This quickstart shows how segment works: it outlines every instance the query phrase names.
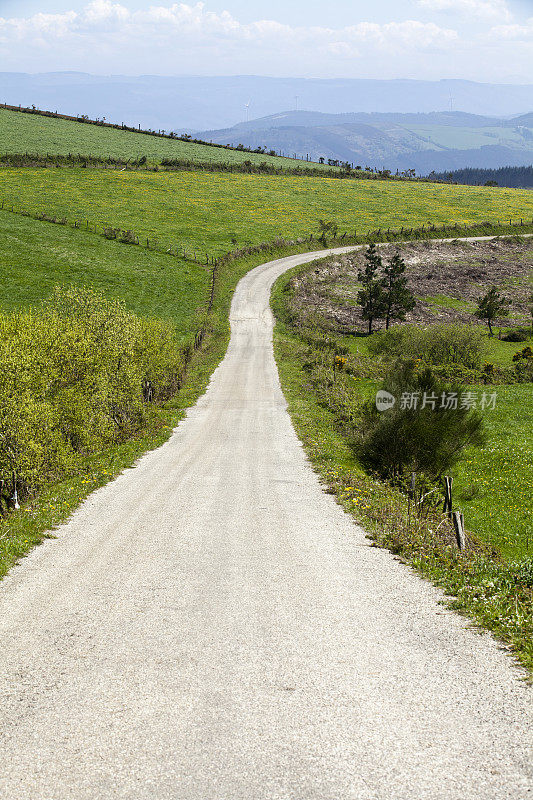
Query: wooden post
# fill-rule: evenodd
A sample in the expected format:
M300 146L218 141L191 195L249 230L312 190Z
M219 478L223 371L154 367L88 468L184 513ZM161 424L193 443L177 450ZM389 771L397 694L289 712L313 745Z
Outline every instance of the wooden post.
M460 551L464 551L466 547L466 541L464 529L464 517L462 513L458 512L453 512L452 516L457 542L458 547Z
M410 488L408 494L408 514L410 519L411 509L411 502L415 503L416 495L416 472L411 472Z
M449 476L444 476L444 480L445 498L444 502L443 513L446 514L450 518L452 514L452 492L453 478Z

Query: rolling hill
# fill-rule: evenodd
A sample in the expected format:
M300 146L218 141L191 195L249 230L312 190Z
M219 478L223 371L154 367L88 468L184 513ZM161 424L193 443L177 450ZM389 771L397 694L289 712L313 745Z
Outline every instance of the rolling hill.
M423 114L373 113L353 113L337 115L303 111L282 113L240 124L227 129L201 132L200 137L216 143L242 144L248 147L262 146L293 156L339 160L380 169L401 170L414 169L420 174L470 167L498 168L504 166L521 166L533 163L533 115L529 114L510 119L481 116L462 112L447 112Z
M205 262L206 254L217 258L236 247L249 247L281 237L294 240L318 232L318 218L335 219L341 231L362 233L379 227L491 221L533 216L531 194L526 191L441 185L428 183L365 180L289 175L267 175L194 171L165 172L147 164L147 168L126 171L64 166L60 168L0 167L0 202L5 206L1 216L5 242L0 255L4 285L12 288L3 294L4 307L35 302L48 293L52 283L84 282L101 287L112 297L120 297L134 310L177 320L198 304L198 292L209 290L205 267L182 258L183 252ZM86 152L136 157L143 153L159 159L163 153L187 154L191 161L227 158L250 159L247 154L80 123L0 110L0 153L18 148L41 152ZM144 247L125 246L102 238L104 227L132 230ZM68 222L66 227L14 216L4 210L12 205L19 210ZM172 254L149 252L136 260L135 254L145 252L147 239L151 248L170 249ZM448 118L449 130L461 130L462 117ZM53 253L54 270L41 247L44 236L47 252ZM114 273L105 265L114 258L117 264ZM24 269L13 270L13 264L25 263ZM86 261L90 252L97 261ZM98 235L89 233L96 224ZM66 233L76 223L79 227Z
M27 113L0 107L0 155L29 153L58 155L79 154L107 158L130 160L144 158L151 162L159 162L163 159L201 164L220 164L239 165L248 160L254 164L266 163L277 168L302 168L301 161L210 146L142 132L73 120L52 116L44 116L39 113ZM314 167L320 169L317 163Z

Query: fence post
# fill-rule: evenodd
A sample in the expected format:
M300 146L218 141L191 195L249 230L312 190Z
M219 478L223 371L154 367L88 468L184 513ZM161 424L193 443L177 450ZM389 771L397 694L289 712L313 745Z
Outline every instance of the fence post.
M456 535L457 543L458 547L460 551L464 551L466 546L466 542L464 528L464 517L462 513L458 512L453 512L452 518Z
M452 492L453 478L449 476L444 476L444 480L445 498L444 502L443 513L450 517L452 513Z
M410 487L408 494L408 514L410 520L411 510L411 502L415 503L416 497L416 472L411 472Z

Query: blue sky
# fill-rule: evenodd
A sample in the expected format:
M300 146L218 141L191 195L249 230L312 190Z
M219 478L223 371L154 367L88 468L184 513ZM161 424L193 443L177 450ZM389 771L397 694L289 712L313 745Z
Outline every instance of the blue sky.
M217 0L173 2L169 0L0 0L0 71L26 71L81 70L94 73L153 74L255 74L308 77L451 78L520 83L533 82L533 0L382 0L373 3L356 0Z

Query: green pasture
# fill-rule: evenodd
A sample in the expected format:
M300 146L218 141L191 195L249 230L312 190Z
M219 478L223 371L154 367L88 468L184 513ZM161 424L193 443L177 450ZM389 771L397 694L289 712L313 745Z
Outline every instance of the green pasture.
M517 132L512 128L496 127L489 127L477 128L446 126L414 126L405 126L414 133L426 139L437 149L443 148L448 149L475 149L485 146L491 146L505 143L514 146L527 146L528 142Z
M21 306L30 306L49 296L56 285L91 286L101 291L109 298L119 298L125 301L128 309L142 315L172 320L183 338L189 338L205 305L209 283L209 271L204 267L137 247L124 245L65 226L49 224L9 213L0 211L0 282L2 287L0 306L2 310L13 310Z
M143 239L157 239L161 245L216 255L235 248L234 239L239 247L271 240L278 236L292 238L318 231L318 218L336 220L340 232L361 233L378 228L436 224L529 219L533 218L533 194L524 190L401 182L341 180L331 178L190 172L122 172L76 168L33 169L25 168L0 170L0 201L31 211L94 223L132 229Z
M484 417L488 444L484 448L470 450L455 469L454 495L456 505L464 510L467 528L499 551L507 558L520 558L528 555L533 556L533 510L531 501L533 482L533 388L531 384L518 384L514 385L484 387L488 394L496 393L495 410L486 410ZM480 394L479 387L472 387L474 391Z
M205 163L239 164L247 160L258 164L264 162L280 167L303 167L308 165L300 160L249 153L167 139L145 134L72 121L0 109L0 154L21 153L64 155L77 154L126 159L137 159L145 155L149 161L159 161L164 158L188 160ZM322 165L313 164L317 169ZM323 170L330 169L324 165Z

